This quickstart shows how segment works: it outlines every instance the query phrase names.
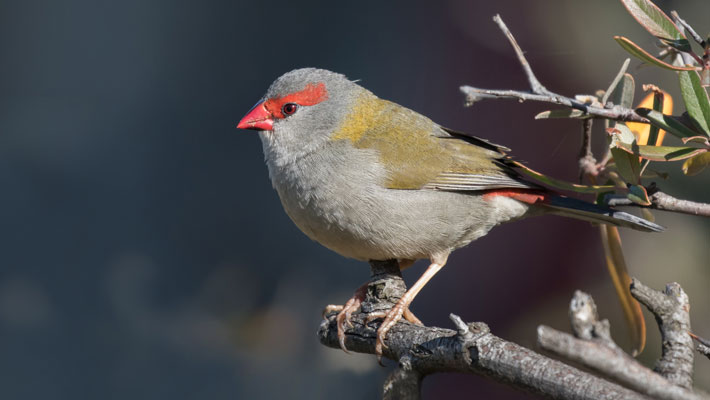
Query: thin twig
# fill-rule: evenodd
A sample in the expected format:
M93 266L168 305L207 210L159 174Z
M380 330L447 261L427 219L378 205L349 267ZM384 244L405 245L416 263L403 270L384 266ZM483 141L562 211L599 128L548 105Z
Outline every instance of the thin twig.
M705 48L705 42L699 34L684 20L680 17L676 10L672 10L671 14L675 22L679 23L701 47Z
M678 64L680 66L689 65L693 63L693 61L697 62L700 66L703 66L703 60L691 49L687 52L679 51L669 46L669 49L676 52L680 59ZM677 26L683 36L687 27L690 29L691 37L693 34L698 35L695 32L685 21L681 20L677 12L672 11L672 15ZM697 41L695 37L693 38Z
M562 95L554 94L547 94L543 95L527 92L512 90L499 90L475 88L475 87L464 85L459 88L466 96L465 106L469 106L478 101L485 99L508 98L517 99L521 101L529 100L550 103L564 106L582 111L591 116L620 121L631 122L650 123L649 120L639 115L632 109L626 108L616 105L610 108L604 108L583 103L571 98Z
M688 214L710 217L710 204L690 201L676 198L665 193L658 191L649 196L654 208L661 210L681 212Z
M625 197L612 197L607 201L607 205L611 207L622 206L632 206L655 209L692 215L710 217L710 204L691 201L676 198L658 190L655 191L651 188L647 188L650 194L649 199L651 202L651 206L642 206L632 201Z
M634 110L622 107L617 105L610 108L605 108L594 105L586 104L571 98L549 91L538 80L518 43L499 15L495 15L494 20L510 42L527 77L531 87L532 93L512 90L493 90L477 88L469 86L461 86L460 90L466 95L466 105L469 106L482 99L499 98L515 98L522 101L528 100L546 102L565 106L582 111L589 115L613 120L649 123L648 119L636 114Z
M579 167L579 182L582 183L584 177L588 175L590 176L594 176L598 174L597 166L597 162L593 155L591 148L592 127L593 121L592 119L584 119L582 122L582 140L578 163Z
M544 95L554 95L544 87L539 81L532 70L532 69L517 41L512 34L498 13L493 18L510 42L514 49L520 63L527 77L532 89L533 93Z

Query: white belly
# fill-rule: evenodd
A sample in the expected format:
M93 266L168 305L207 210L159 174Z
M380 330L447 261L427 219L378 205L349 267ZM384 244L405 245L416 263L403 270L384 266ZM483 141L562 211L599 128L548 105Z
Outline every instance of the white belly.
M340 142L328 151L318 151L289 164L279 166L267 158L273 184L288 215L301 230L312 239L344 256L361 260L410 259L428 258L435 254L446 254L485 234L494 226L501 222L523 214L527 207L512 199L489 201L475 194L465 194L428 190L396 190L383 188L384 170L378 166L375 152L350 148L346 150L347 142Z

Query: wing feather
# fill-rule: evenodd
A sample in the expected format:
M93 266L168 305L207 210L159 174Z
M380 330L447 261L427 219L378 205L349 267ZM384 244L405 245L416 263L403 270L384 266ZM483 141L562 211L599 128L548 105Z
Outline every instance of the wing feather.
M391 102L380 99L367 91L356 103L346 121L334 134L333 139L349 139L356 148L376 150L387 172L386 187L393 189L414 190L418 189L450 191L478 191L507 188L541 188L535 184L524 180L508 163L507 148L476 137L442 127L420 114Z

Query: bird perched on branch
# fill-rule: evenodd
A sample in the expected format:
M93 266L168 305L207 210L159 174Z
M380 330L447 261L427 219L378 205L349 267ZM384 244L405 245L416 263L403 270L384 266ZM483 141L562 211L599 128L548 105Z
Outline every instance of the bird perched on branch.
M413 323L421 323L409 310L410 303L431 278L444 266L450 253L485 235L496 225L521 218L545 214L556 214L593 222L628 227L643 231L662 231L662 227L632 215L562 196L522 177L506 153L509 149L480 138L469 136L443 127L414 111L380 98L343 75L321 69L305 68L286 73L273 82L263 98L240 121L236 128L258 130L272 182L289 217L309 237L343 256L365 261L397 259L403 269L418 259L429 259L431 265L390 311L376 316L384 318L377 332L376 354L381 355L387 331L403 317ZM344 306L328 306L338 312L338 334L344 350L344 327L365 296L363 285Z

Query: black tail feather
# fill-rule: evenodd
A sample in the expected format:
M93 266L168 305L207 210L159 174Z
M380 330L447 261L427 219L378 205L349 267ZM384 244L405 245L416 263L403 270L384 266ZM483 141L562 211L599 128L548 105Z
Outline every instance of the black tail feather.
M554 209L557 214L598 223L603 223L616 226L627 227L640 231L651 232L660 232L666 229L659 225L644 219L625 212L615 210L572 198L561 196L555 196L550 198L543 204L548 207Z

